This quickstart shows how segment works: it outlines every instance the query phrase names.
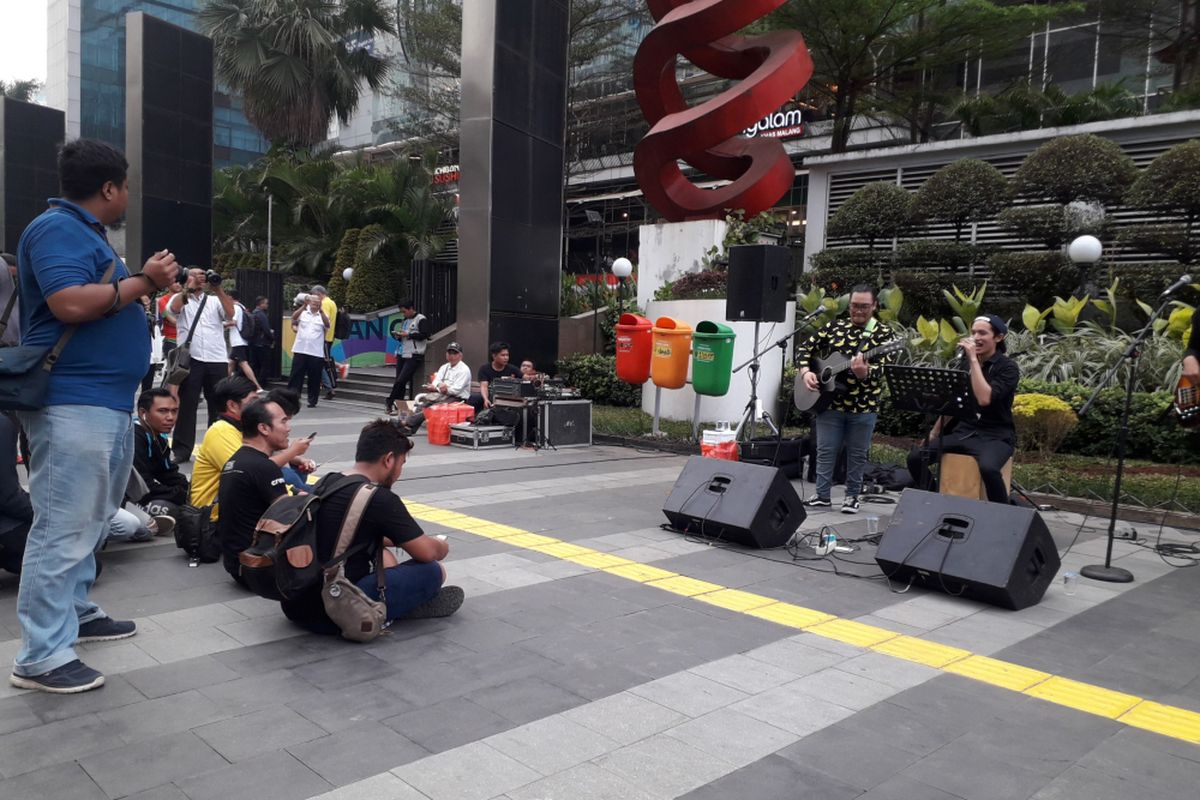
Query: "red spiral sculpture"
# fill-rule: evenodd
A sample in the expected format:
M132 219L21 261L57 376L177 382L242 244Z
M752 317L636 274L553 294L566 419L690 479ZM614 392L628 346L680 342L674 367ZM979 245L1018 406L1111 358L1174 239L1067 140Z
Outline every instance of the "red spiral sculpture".
M646 198L670 222L721 217L730 209L744 209L747 219L773 206L792 186L795 172L780 140L744 137L738 134L784 104L808 82L814 68L800 32L782 31L750 38L732 34L783 4L787 0L646 0L656 24L641 44L634 59L635 94L652 130L635 147L634 172ZM714 76L742 81L696 107L687 106L676 78L676 59L679 54ZM691 183L680 170L680 160L711 176L733 182L717 189L701 189Z

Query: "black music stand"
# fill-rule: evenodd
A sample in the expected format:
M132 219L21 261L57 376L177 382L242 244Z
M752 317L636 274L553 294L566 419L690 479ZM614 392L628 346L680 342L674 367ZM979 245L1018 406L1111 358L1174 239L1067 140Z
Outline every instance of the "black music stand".
M904 365L884 365L884 373L894 407L900 410L916 412L932 416L930 428L939 417L946 416L967 420L976 419L969 372L953 369ZM942 427L939 426L935 451L939 465L942 455Z

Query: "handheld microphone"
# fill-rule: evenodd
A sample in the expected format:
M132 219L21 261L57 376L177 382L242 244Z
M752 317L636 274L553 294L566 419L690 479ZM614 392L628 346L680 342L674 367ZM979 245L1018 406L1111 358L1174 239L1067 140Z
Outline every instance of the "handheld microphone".
M1160 298L1165 298L1182 288L1192 283L1192 276L1188 274L1185 274L1169 287L1161 293Z

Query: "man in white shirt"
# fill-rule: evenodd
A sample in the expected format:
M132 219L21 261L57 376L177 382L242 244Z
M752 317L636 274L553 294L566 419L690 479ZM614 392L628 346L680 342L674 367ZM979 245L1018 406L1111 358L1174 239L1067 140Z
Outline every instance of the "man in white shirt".
M167 307L177 319L177 344L181 347L190 341L191 364L188 376L179 387L180 406L172 442L173 458L179 464L190 460L196 437L196 419L200 395L203 390L208 410L207 424L211 427L222 411L214 401L216 384L229 374L228 353L224 322L235 317L233 300L225 293L219 282L209 283L202 268L191 268L183 291L172 298ZM213 290L211 295L205 295L206 284Z
M403 424L413 431L418 430L424 421L424 409L434 404L456 402L464 402L470 397L471 371L463 362L462 347L456 342L451 342L447 347L446 353L447 361L431 378L430 383L424 386L428 390L415 398L413 411L403 418Z

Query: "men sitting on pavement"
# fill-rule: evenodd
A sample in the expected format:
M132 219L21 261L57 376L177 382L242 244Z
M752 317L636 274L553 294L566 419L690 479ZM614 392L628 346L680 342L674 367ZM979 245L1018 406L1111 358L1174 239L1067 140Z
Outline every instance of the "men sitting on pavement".
M402 423L412 431L418 430L424 421L424 410L428 407L436 404L468 401L470 394L471 372L463 362L462 347L456 342L451 342L447 347L446 353L447 361L431 378L431 382L424 387L427 391L417 396L414 402L413 411L402 418Z
M265 399L251 401L242 408L238 422L241 445L223 465L217 494L218 506L224 509L217 522L217 537L221 545L223 565L237 583L244 585L240 575L239 553L250 545L255 527L268 506L287 491L286 483L279 465L273 455L289 446L290 420L278 402Z
M198 453L192 475L191 505L198 507L210 506L217 499L220 476L226 462L244 444L239 423L243 407L255 398L256 391L252 383L241 375L232 375L217 383L216 400L223 409L219 419L206 433ZM274 455L273 460L281 467L290 463L292 459L298 459L308 450L309 440L301 439L289 445L285 443L283 451ZM212 516L214 520L219 518L219 507L214 507Z
M171 458L170 446L167 438L173 430L180 403L167 388L154 388L142 393L137 400L137 418L134 422L134 436L135 442L134 467L148 490L140 502L152 513L173 514L173 507L186 505L189 495L189 482Z
M379 486L364 511L350 547L353 554L346 561L346 577L373 599L379 600L377 578L371 573L378 547L400 547L410 558L401 564L389 549L384 551L387 620L449 616L460 607L465 596L461 587L443 585L447 575L441 563L450 549L445 539L426 535L407 510L402 500L391 489L398 479L413 444L400 427L390 420L377 420L364 426L356 444L355 465L344 474L348 476L358 475ZM317 516L317 557L323 564L331 559L349 505L362 483L354 483L323 497ZM304 594L281 604L286 617L313 633L335 635L341 631L325 613L319 585ZM321 480L339 482L344 475L332 473Z
M510 358L510 348L506 342L499 341L492 343L489 347L490 362L481 366L478 370L479 392L471 395L468 401L478 412L492 406L490 387L495 380L503 377L520 378L521 374L518 369L509 364Z

